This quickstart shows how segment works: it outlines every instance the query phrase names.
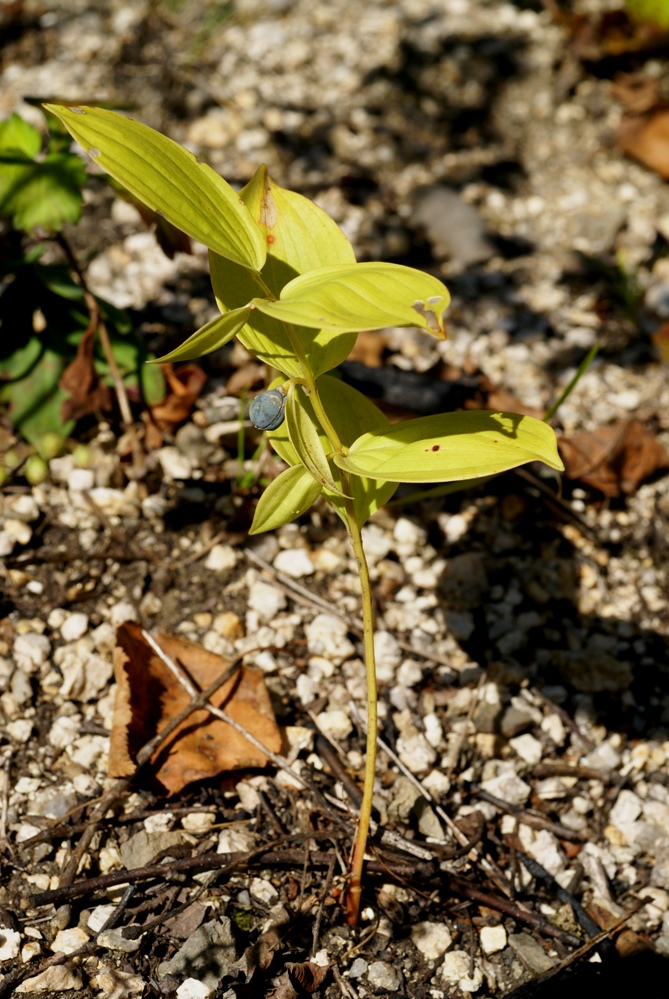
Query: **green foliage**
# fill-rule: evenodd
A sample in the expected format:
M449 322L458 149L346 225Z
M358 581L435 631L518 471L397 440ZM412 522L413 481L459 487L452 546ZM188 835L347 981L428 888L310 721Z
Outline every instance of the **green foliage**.
M626 8L631 17L641 21L647 21L660 27L666 30L669 29L669 0L626 0Z
M64 223L75 223L80 218L82 200L81 189L87 179L84 165L78 156L59 149L57 140L51 140L44 155L40 156L42 144L40 133L14 113L10 118L0 123L0 214L10 217L15 228L29 233L39 228L54 232L60 230Z
M216 174L176 144L143 125L109 111L86 107L68 108L49 106L89 154L137 197L210 248L212 284L222 316L194 334L165 359L186 359L211 351L236 335L251 352L285 375L287 381L278 380L286 397L285 422L268 435L276 451L291 467L271 483L259 505L252 531L277 527L303 512L317 495L323 495L348 524L360 525L391 495L398 482L447 482L484 477L536 459L561 470L553 431L541 421L512 414L460 413L409 421L394 426L361 394L325 375L348 355L358 330L393 326L420 327L436 337L445 337L443 315L449 301L448 291L437 278L407 267L381 263L356 263L349 241L328 216L308 200L275 184L262 166L239 196Z
M68 368L78 357L84 336L90 336L91 315L80 280L76 280L71 264L42 264L46 241L56 236L65 224L79 221L86 170L80 157L68 151L69 136L57 126L51 130L44 149L40 132L16 114L0 123L0 351L0 403L5 403L10 420L23 437L48 458L48 439L61 441L72 432L79 416L86 414L85 401L74 399L77 389L61 384ZM149 359L141 339L135 335L125 314L99 299L97 309L108 330L115 360L126 386L152 405L165 397L165 382L161 370L144 364ZM99 381L103 387L113 385L108 360L97 341L91 351L90 385L79 385L82 396ZM105 399L104 387L91 402L90 412Z

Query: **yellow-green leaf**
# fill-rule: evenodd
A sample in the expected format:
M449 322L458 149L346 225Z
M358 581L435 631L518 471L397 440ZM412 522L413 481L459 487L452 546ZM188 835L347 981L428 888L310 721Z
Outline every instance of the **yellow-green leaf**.
M266 260L266 239L240 196L209 165L198 162L194 155L173 141L151 128L115 112L96 107L44 104L46 108L60 119L70 133L96 162L144 204L163 215L171 223L222 256L256 272L260 271Z
M269 484L258 501L252 525L249 534L255 534L276 529L294 520L307 511L322 491L322 487L302 465L297 464L283 471L274 481Z
M421 327L442 340L445 336L443 313L451 300L446 287L435 277L406 266L377 262L322 267L295 278L282 288L279 301L271 302L261 298L254 299L253 306L266 315L281 320L341 333L394 326Z
M319 432L320 428L316 422L313 408L306 409L306 398L300 386L295 386L289 391L286 403L286 417L285 421L291 443L300 462L320 484L335 493L344 495L334 479L326 455L326 449L331 450L326 438L324 444Z
M393 482L437 482L469 479L496 474L531 461L539 460L558 470L564 469L558 454L554 431L542 421L518 414L475 411L432 416L400 423L380 432L365 433L354 442L346 456L335 455L336 465L350 473Z
M333 376L324 376L318 380L317 385L321 400L343 444L348 447L359 435L362 426L373 430L383 430L389 427L389 422L381 411L365 395ZM353 497L356 518L359 524L364 524L374 512L385 504L391 498L397 487L396 483L379 481L359 476L349 478L349 492ZM300 460L288 436L288 430L285 424L268 434L272 446L287 464L296 465ZM323 495L343 519L345 503L339 469L332 466L330 470L340 492L324 489ZM316 419L309 398L304 398L304 409ZM319 429L319 435L324 449L329 447L326 435ZM273 386L280 384L282 379L277 379Z
M216 317L195 332L186 340L181 345L152 363L157 363L190 360L207 354L219 348L232 339L244 325L250 312L249 307L228 311L224 315Z
M350 242L332 219L321 209L302 195L282 188L269 177L266 166L261 166L240 194L265 236L267 244L267 258L261 277L271 293L278 298L283 286L297 276L327 265L356 263ZM246 348L267 363L291 377L304 376L283 323L254 310L247 325L240 331L239 338ZM333 333L297 325L295 333L316 377L335 367L348 356L355 342L355 335L351 333ZM210 271L214 292L221 311L242 306L258 295L258 286L247 272L214 253L210 253Z

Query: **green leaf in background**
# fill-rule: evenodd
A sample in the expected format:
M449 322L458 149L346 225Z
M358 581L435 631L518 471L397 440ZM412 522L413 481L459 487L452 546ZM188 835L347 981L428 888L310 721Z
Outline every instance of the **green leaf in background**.
M349 446L359 435L360 425L381 431L390 426L389 422L381 411L366 396L337 378L325 375L318 380L318 388L321 399L343 444ZM383 482L355 475L349 481L350 490L352 494L357 522L362 526L371 515L391 498L397 487L396 482ZM289 438L285 422L280 428L269 433L268 438L279 456L289 465L299 465L299 458ZM337 468L330 468L339 493L324 489L323 494L345 522L342 482ZM310 401L305 396L304 407L312 419L316 420ZM318 431L324 449L330 446L325 433ZM281 384L280 378L273 385Z
M669 4L668 0L626 0L625 7L631 17L638 20L647 21L657 25L664 30L669 29Z
M160 212L174 225L225 258L258 272L264 264L266 252L265 238L240 197L211 167L198 161L192 153L149 127L114 112L93 107L69 107L46 103L46 108L62 121L70 133L99 165L152 210Z
M329 442L324 445L312 407L306 408L306 398L301 387L295 386L288 393L285 410L288 435L300 462L321 485L338 494L344 495L339 487L334 481L326 455L326 448L330 450Z
M17 115L13 115L0 124L0 213L11 217L14 227L29 233L40 227L55 233L66 223L73 223L79 220L82 202L81 190L86 180L86 172L80 158L67 152L49 152L43 160L35 160L41 146L40 133Z
M141 363L138 368L139 382L144 402L150 407L157 405L165 399L167 390L166 380L162 370L159 366L155 366L149 363Z
M279 301L272 302L259 298L254 299L253 306L266 315L291 323L298 323L327 330L331 334L396 326L420 327L442 340L445 336L443 314L451 298L444 285L435 277L402 265L371 262L348 265L329 266L313 270L294 279L282 289Z
M475 411L432 416L395 424L384 431L365 433L351 447L347 456L335 455L334 460L339 467L354 475L361 475L394 482L439 482L469 479L496 474L531 461L539 460L560 471L564 467L558 455L554 431L542 421L518 414Z
M157 359L155 363L191 360L207 354L219 348L231 340L245 324L251 310L247 307L228 311L221 316L216 317L199 329L178 347L167 354Z
M61 354L51 350L45 350L39 360L24 378L5 385L0 388L0 401L8 404L9 416L14 426L29 443L38 444L47 433L57 433L64 437L70 434L75 424L75 420L62 421L61 406L68 397L66 393L59 388L59 379L66 365L66 361Z
M258 502L249 534L253 535L266 531L273 530L293 521L307 511L321 493L322 487L302 465L296 464L286 469L272 482L265 489Z
M270 179L266 167L262 166L242 191L241 196L266 236L268 252L262 275L263 281L277 298L283 287L296 276L327 265L356 263L351 243L332 219L322 209L300 194L281 188ZM295 356L283 324L254 310L248 322L239 333L239 339L249 351L290 377L300 377L303 373ZM334 337L319 329L297 326L295 332L316 377L335 367L348 356L355 342L355 334L347 333ZM221 312L245 305L258 294L258 287L247 272L210 252L210 274L215 295Z

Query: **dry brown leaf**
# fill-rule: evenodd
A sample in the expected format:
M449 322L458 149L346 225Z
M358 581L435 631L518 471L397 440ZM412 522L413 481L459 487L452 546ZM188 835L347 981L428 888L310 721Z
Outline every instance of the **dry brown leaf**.
M93 357L95 330L92 326L84 332L78 346L76 357L64 370L59 381L59 387L68 394L61 407L61 416L64 422L71 419L78 420L90 414L111 409L111 393L108 387L101 383L94 366Z
M169 390L164 400L158 404L150 407L151 418L160 431L170 432L189 417L195 403L207 379L205 372L196 364L184 364L175 369L169 362L161 365Z
M628 115L623 117L616 136L617 143L623 151L660 175L663 179L669 179L669 109L658 109L647 115Z
M583 432L568 438L559 438L559 449L568 477L583 482L610 497L632 494L645 479L656 472L669 468L669 456L653 432L645 428L638 419L618 422L591 432Z
M298 999L306 994L312 994L319 988L324 981L329 971L329 966L322 966L308 961L301 963L287 963L283 974L279 977L277 987L268 994L268 999Z
M118 627L113 669L118 687L111 737L109 775L113 777L131 776L136 770L135 760L138 750L191 702L188 693L145 640L137 622L127 622ZM174 794L193 781L208 779L226 771L266 766L268 758L234 729L204 709L191 714L174 732L151 760L152 775L168 794ZM212 696L211 703L223 709L273 753L281 749L281 736L275 720L261 669L244 667ZM192 679L203 689L211 684L228 666L224 659L180 637L161 634L155 638L168 657L183 666Z

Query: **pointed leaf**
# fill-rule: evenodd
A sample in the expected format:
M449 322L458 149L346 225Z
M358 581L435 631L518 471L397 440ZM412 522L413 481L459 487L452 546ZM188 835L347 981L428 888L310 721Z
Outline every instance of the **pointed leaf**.
M94 107L69 107L47 103L43 105L61 120L70 133L99 165L151 209L160 213L174 225L222 256L254 271L259 271L264 265L266 245L264 237L239 195L207 164L199 163L193 154L151 128L117 113Z
M307 410L303 402L306 398L300 387L294 386L288 395L286 402L286 423L290 440L300 461L316 480L333 492L344 496L334 479L326 455L326 448L330 450L329 442L323 443L312 407Z
M366 396L337 378L326 376L319 378L317 385L322 402L343 444L349 446L359 435L363 426L372 430L383 430L389 427L389 422L381 411ZM353 496L356 519L360 525L364 524L372 514L389 500L397 488L397 484L393 482L383 482L359 476L350 477L348 491ZM280 428L268 434L272 446L287 464L293 465L298 464L300 460L288 436L288 431L285 422ZM331 467L330 471L340 493L325 489L323 495L344 520L345 502L341 495L343 491L339 470ZM302 404L309 414L314 414L310 401L306 396ZM329 447L329 441L321 430L319 434L324 449Z
M322 492L322 487L301 464L297 464L283 471L274 481L269 484L258 501L252 525L248 534L258 534L262 532L276 529L296 519L308 510Z
M272 293L278 297L283 287L296 276L327 265L355 264L355 257L350 242L332 219L320 208L300 194L281 188L270 179L266 168L262 165L240 194L254 218L266 236L268 253L261 277ZM254 311L249 322L239 334L239 339L249 351L290 377L301 377L303 373L296 359L283 323ZM299 325L295 331L316 377L335 367L348 356L355 342L355 335L351 333L329 333ZM212 253L209 258L212 284L221 311L248 303L258 294L258 287L242 269Z
M279 301L273 302L258 298L253 301L253 306L266 315L291 323L299 323L332 331L346 332L395 326L421 327L442 340L445 336L443 314L450 301L449 292L438 279L415 269L395 264L373 262L325 267L308 272L294 279L282 289Z
M362 475L393 482L435 482L461 480L493 475L531 461L540 460L559 471L564 468L557 451L554 431L543 422L531 417L508 413L495 413L476 411L433 416L399 423L382 432L363 434L351 447L347 456L335 455L334 460L339 467L354 475Z
M223 315L216 317L199 329L178 347L166 355L156 359L155 363L189 360L203 356L219 348L232 339L244 325L250 312L249 308L241 308L229 311Z

